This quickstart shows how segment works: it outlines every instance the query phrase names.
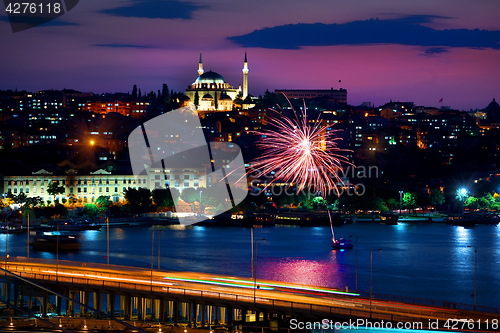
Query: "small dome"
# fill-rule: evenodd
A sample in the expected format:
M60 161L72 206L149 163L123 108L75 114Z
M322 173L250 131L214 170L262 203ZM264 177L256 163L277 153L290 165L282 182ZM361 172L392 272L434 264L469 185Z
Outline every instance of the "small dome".
M221 93L220 100L227 100L232 101L231 97L224 93L222 95Z
M223 77L219 74L215 72L211 71L210 71L203 74L196 79L195 84L200 83L225 83L225 81Z
M488 108L491 109L496 109L500 108L500 106L498 102L497 103L494 97L492 101L488 106Z
M212 95L208 94L206 94L201 98L204 99L213 99Z

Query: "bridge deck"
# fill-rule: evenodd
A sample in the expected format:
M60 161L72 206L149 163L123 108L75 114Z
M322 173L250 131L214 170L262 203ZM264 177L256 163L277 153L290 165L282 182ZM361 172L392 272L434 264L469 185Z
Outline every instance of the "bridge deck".
M257 284L263 288L254 289L253 281L241 278L217 276L208 274L161 271L120 266L60 261L60 264L52 262L43 263L24 260L20 258L12 259L5 265L10 272L50 287L56 286L80 290L110 292L186 302L193 302L260 311L277 312L306 317L347 319L366 318L396 322L419 322L427 323L438 320L441 326L449 319L463 320L465 319L483 323L495 319L500 320L500 314L403 303L364 298L352 293L331 293L327 290L305 290L305 286L280 282L258 280Z

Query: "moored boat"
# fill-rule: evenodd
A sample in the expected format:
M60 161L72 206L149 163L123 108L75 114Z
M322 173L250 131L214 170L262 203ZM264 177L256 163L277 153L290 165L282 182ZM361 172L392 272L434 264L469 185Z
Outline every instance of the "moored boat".
M63 232L41 232L36 235L33 241L30 242L30 244L34 250L47 251L74 251L79 249L80 245L78 237L75 235Z
M352 249L353 247L352 240L348 239L341 238L337 240L335 240L333 241L332 248L337 250L338 249Z

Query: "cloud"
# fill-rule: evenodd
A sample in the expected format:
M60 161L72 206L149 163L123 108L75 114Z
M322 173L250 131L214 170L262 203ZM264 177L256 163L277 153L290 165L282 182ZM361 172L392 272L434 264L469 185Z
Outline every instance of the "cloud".
M444 30L438 30L421 25L421 23L427 23L436 18L449 18L440 16L422 15L416 15L386 20L373 19L362 21L355 21L342 24L325 24L321 23L309 24L291 24L261 29L244 35L227 37L232 41L245 47L257 47L273 49L297 49L306 46L355 45L378 44L396 44L431 47L459 47L500 49L500 31L456 29Z
M153 48L155 47L144 45L125 44L115 43L109 43L105 44L93 44L90 46L104 47L123 48L137 48L146 49Z
M159 0L137 0L133 5L120 7L99 11L102 13L122 17L132 17L158 19L192 19L192 12L201 9L206 8L206 6L197 5L191 2L182 2L174 0L169 0L165 1Z
M443 53L449 52L449 50L448 48L440 47L432 47L426 49L422 55L426 56L430 56Z

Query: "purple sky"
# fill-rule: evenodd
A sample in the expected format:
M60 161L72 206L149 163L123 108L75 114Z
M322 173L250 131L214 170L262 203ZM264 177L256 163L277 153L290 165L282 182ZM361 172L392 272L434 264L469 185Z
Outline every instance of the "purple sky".
M419 1L393 0L314 0L310 1L280 0L267 1L195 0L190 2L151 0L83 0L70 12L49 24L13 34L4 12L0 16L0 89L38 90L71 88L83 91L101 92L130 91L135 83L143 92L160 89L164 82L173 90L182 91L196 79L199 50L203 51L205 70L211 69L223 75L228 83L237 87L242 81L241 73L244 50L248 52L250 94L263 94L266 89L295 88L344 88L348 90L348 104L358 105L366 101L380 105L390 100L413 101L418 105L439 106L442 97L445 104L458 109L484 108L493 98L500 99L500 0L423 0ZM317 41L311 41L310 29L319 29ZM319 28L308 24L323 23Z

